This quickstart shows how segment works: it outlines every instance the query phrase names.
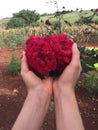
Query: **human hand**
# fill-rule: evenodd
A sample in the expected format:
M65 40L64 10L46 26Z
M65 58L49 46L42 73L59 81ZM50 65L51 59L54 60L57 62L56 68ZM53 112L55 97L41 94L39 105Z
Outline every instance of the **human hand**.
M46 114L48 109L49 103L51 98L52 90L52 80L51 78L47 78L43 80L42 80L38 77L31 71L30 71L28 66L27 61L25 54L25 52L23 52L23 55L21 61L21 75L26 85L28 93L21 111L12 129L13 130L38 130L40 129Z
M77 46L75 42L72 47L72 59L70 63L65 69L61 75L58 79L54 80L53 85L53 91L54 91L58 88L59 89L63 88L69 90L67 91L72 90L74 90L74 88L79 76L82 69L80 62L80 53L78 49L77 50Z
M79 76L82 69L81 67L80 60L80 54L77 48L76 44L73 44L72 49L72 59L70 63L65 69L61 75L58 79L54 80L53 85L54 99L55 103L56 119L56 126L58 130L65 130L63 129L70 130L84 130L84 128L81 117L80 115L78 106L74 90L76 82L77 82ZM71 123L69 123L70 121L71 119Z
M31 71L30 71L28 66L26 56L24 51L23 54L21 61L21 75L23 79L24 83L25 82L28 92L28 93L32 91L33 89L33 91L36 90L44 91L49 94L51 95L52 93L52 78L48 77L46 79L42 80Z

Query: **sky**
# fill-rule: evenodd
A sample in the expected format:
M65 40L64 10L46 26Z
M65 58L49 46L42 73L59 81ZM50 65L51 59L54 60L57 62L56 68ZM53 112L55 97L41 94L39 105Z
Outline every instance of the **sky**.
M47 13L52 13L56 11L57 11L57 10L53 3L48 2L50 1L54 1L52 0L2 0L2 2L0 2L0 19L8 17L12 17L14 12L15 13L16 13L23 9L33 10L37 10L35 11L40 14ZM80 9L82 8L83 10L94 9L98 8L98 0L57 0L59 6L59 10L61 10L64 5L65 7L65 9L68 10L75 10L76 8Z

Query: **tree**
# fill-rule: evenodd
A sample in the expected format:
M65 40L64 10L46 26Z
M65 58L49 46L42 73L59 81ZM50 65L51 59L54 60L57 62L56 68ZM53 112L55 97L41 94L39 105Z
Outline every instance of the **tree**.
M80 9L76 8L76 12L80 11L78 10Z
M25 20L24 19L20 17L21 18L11 18L9 22L7 24L7 28L13 28L22 27L26 26Z
M28 26L33 23L38 22L36 21L40 19L40 15L39 14L35 12L35 9L34 11L26 10L22 10L17 13L14 13L12 18L10 20L7 25L7 28L12 28L21 27Z

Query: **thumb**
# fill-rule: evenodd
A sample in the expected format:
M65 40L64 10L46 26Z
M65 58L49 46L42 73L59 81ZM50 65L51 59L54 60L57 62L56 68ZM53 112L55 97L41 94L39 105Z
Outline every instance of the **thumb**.
M22 54L21 65L21 72L28 71L29 70L26 57L25 52L24 50Z
M80 62L80 53L77 47L77 44L75 42L72 47L72 58L71 63L75 63Z

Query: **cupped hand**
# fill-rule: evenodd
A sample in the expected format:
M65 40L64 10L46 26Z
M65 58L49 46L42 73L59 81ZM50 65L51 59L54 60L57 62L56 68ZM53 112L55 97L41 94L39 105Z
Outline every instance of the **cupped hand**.
M46 79L42 80L31 71L30 71L28 66L27 61L25 54L25 52L23 52L23 56L21 62L21 74L24 81L27 87L27 90L30 91L33 89L40 89L47 91L47 93L53 94L52 93L52 88L54 92L55 90L55 88L60 88L65 87L70 89L74 89L75 86L81 72L82 68L80 62L80 53L78 49L77 50L77 46L75 42L72 47L72 59L70 63L65 69L61 75L61 76L56 79L53 82L52 78L48 77Z
M75 86L81 72L82 68L80 62L80 53L78 49L77 50L77 46L75 42L72 47L72 59L70 63L65 69L61 75L58 79L54 80L53 85L54 91L55 89L56 88L65 87L69 89L73 89Z
M48 77L42 80L34 73L31 71L29 69L27 62L26 56L24 50L23 53L21 61L21 75L23 79L24 83L25 82L28 92L33 91L31 90L35 91L33 90L38 90L45 91L47 93L52 94L52 78Z

